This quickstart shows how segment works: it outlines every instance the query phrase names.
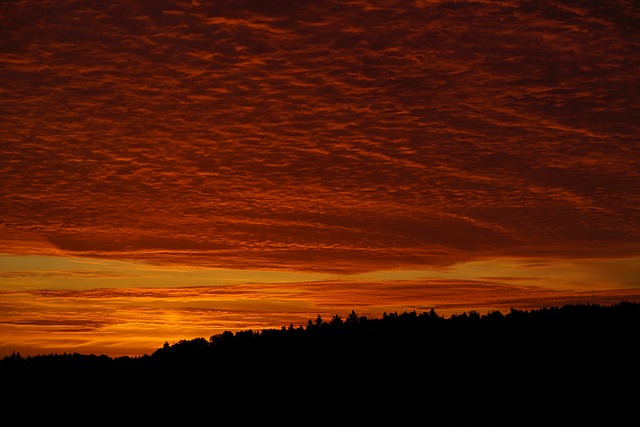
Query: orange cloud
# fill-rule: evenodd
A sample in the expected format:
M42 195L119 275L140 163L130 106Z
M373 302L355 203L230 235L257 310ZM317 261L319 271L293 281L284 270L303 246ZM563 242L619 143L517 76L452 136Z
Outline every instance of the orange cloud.
M269 269L345 273L404 268L416 269L500 256L581 258L637 256L640 252L638 106L636 33L639 12L624 1L609 2L607 8L548 1L535 3L410 1L404 2L266 2L232 0L217 2L112 2L106 9L91 3L14 1L1 4L0 112L5 120L0 132L0 224L5 253L88 256L240 269Z
M296 327L304 326L319 315L328 322L335 314L344 318L354 309L359 316L381 317L383 313L401 312L415 310L419 313L434 309L441 317L473 310L483 314L497 309L506 314L512 307L523 310L586 302L607 305L624 300L640 301L640 290L626 289L582 292L551 290L540 287L506 283L497 281L422 279L393 281L338 281L255 284L177 288L138 288L70 290L0 291L0 357L18 350L22 355L70 352L105 354L111 356L148 354L161 347L163 343L214 335L226 331L276 329L292 324Z

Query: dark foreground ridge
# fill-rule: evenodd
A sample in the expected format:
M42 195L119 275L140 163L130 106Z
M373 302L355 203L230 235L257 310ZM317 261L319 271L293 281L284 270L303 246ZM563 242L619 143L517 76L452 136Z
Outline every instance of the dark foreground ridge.
M54 354L23 358L18 353L0 360L1 402L5 418L22 422L64 422L68 425L150 425L158 423L218 426L246 425L345 426L602 426L632 425L639 420L640 367L637 348L640 322L640 304L625 301L610 306L590 305L570 305L526 311L490 312L484 315L473 312L442 318L433 311L384 314L381 318L372 319L352 313L344 319L337 315L327 322L319 316L304 327L232 332L165 345L151 354L132 358L74 354Z

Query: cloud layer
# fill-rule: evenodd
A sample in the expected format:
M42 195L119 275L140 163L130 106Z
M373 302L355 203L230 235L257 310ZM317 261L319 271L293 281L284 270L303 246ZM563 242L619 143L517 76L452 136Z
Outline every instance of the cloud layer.
M349 273L398 268L420 268L493 257L620 257L640 254L640 87L640 9L631 2L549 1L523 2L469 1L191 1L81 2L67 1L16 1L0 3L0 118L0 231L4 252L81 255L240 269L273 269Z
M113 357L125 355L138 356L151 353L161 347L165 341L173 343L183 339L204 338L227 331L278 329L289 326L302 327L319 315L326 321L337 315L344 319L353 310L360 316L379 319L384 313L427 312L433 308L438 315L446 317L472 310L482 314L497 310L505 314L512 308L525 310L581 303L586 300L596 304L610 305L623 300L640 300L640 291L636 289L581 292L550 290L534 286L504 284L488 280L424 280L411 280L375 282L336 281L262 284L177 288L141 288L70 290L0 291L0 358L18 350L23 356L42 354L70 352L105 354Z

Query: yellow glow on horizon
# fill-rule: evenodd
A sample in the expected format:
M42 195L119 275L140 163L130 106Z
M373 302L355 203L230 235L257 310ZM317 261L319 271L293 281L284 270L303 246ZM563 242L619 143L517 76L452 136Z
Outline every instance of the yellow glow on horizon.
M427 270L413 270L373 272L354 276L360 280L408 280L429 278L436 279L488 280L492 281L517 283L563 290L595 290L640 288L640 258L610 259L578 259L574 260L556 259L530 259L500 258L491 260L472 261L442 268Z
M285 283L303 281L333 279L335 275L315 273L305 273L282 271L256 270L232 270L184 266L156 265L130 261L76 257L39 256L0 255L0 290L19 289L87 289L103 287L113 288L205 286L244 283Z
M124 261L53 257L16 257L2 256L0 263L0 358L16 350L25 355L52 352L75 352L133 356L151 352L168 342L209 336L226 331L277 328L291 324L299 326L321 314L326 321L336 314L343 316L354 310L361 315L377 317L384 312L427 311L433 308L441 315L471 311L508 310L512 307L526 309L575 302L607 303L640 299L640 260L636 258L609 260L570 260L500 259L470 262L433 270L383 271L347 276L267 271L247 271L158 266Z
M528 259L504 258L465 262L446 267L418 270L390 270L348 275L261 270L232 270L178 266L155 265L129 261L76 257L0 255L0 290L53 289L69 289L163 287L205 286L254 283L287 283L334 280L361 281L409 280L420 279L450 279L483 280L515 282L558 289L570 289L581 290L640 288L640 258L608 259Z

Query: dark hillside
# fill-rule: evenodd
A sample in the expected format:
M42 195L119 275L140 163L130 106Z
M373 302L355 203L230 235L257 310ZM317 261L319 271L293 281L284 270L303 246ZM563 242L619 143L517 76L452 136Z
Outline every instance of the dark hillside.
M23 358L17 354L0 361L4 412L19 416L24 420L85 424L99 419L106 423L148 424L161 422L194 423L210 425L383 425L512 426L555 425L572 426L629 425L621 421L639 420L640 374L637 345L640 322L640 304L623 302L611 306L571 305L528 311L492 312L482 315L475 312L444 318L434 313L390 313L374 320L352 313L344 319L336 315L327 322L319 317L303 327L284 327L280 330L244 331L182 341L156 350L153 354L132 358L113 358L91 355L57 354Z

